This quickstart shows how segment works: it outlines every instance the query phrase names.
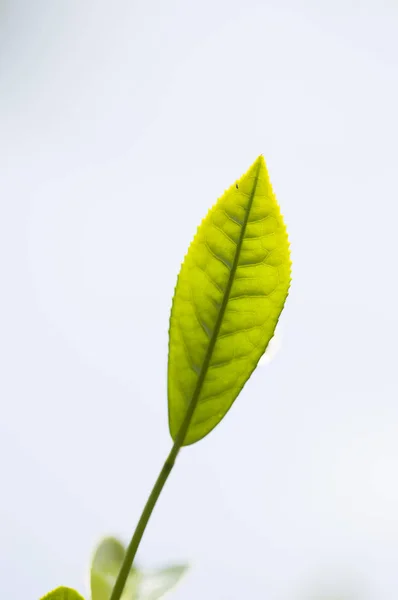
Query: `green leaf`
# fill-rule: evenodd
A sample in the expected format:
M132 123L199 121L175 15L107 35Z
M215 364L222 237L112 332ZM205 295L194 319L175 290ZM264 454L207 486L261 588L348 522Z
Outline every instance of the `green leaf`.
M59 587L54 590L43 597L41 600L83 600L82 596L76 591L70 588L64 587Z
M125 555L125 548L123 544L115 538L110 537L102 540L99 544L94 553L91 566L90 573L91 600L109 600L114 585ZM130 574L123 593L122 598L132 600L137 597L138 587L138 575L137 570L133 567Z
M218 201L202 222L184 260L178 277L170 318L168 376L169 423L171 436L175 439L190 406L195 408L183 445L192 444L204 437L223 419L255 368L272 337L289 290L291 273L289 246L285 225L272 189L264 159L260 156L241 179L230 187Z
M157 600L161 598L175 587L186 572L188 567L185 565L179 565L150 572L144 573L142 577L139 589L139 594L137 600Z
M125 555L125 547L121 542L111 536L101 541L94 552L90 572L91 600L109 600ZM143 572L134 567L132 568L124 589L121 600L157 600L176 585L188 568L185 564L147 572Z

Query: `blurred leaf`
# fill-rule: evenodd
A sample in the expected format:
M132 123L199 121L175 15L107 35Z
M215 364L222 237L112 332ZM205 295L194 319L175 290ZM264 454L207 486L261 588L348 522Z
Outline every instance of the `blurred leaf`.
M171 435L175 440L192 400L197 403L184 443L188 445L196 442L205 436L223 419L258 363L272 337L287 296L290 284L291 266L288 240L285 225L272 189L264 159L260 156L241 179L230 187L217 202L202 222L184 260L178 278L171 311L169 340L168 389L169 423Z
M99 544L94 553L90 571L90 576L91 596L92 600L109 600L114 585L125 555L125 547L121 542L114 538L109 537L102 540ZM124 600L128 599L131 600L136 599L138 583L138 574L135 568L133 567L125 587L122 598Z
M64 587L59 587L54 590L46 595L40 600L84 600L82 596L76 591L70 588Z
M139 591L138 600L157 600L161 598L175 587L186 572L188 568L186 565L180 565L161 569L151 572L146 573L142 577Z
M91 600L109 600L114 585L125 555L125 546L113 537L102 539L94 553L91 565L90 574ZM187 569L187 566L179 565L143 573L134 567L132 568L122 595L122 600L157 600L176 585Z
M125 553L125 547L120 541L113 537L109 537L102 540L97 547L94 553L92 561L91 568L97 571L104 572L104 573L113 572L115 568L119 568L122 561L123 561Z

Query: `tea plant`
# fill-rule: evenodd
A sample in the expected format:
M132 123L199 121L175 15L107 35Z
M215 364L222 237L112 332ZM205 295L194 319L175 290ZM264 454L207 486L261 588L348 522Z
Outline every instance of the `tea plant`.
M288 239L282 216L272 189L264 159L260 156L243 176L224 193L201 223L185 257L177 280L170 318L168 368L168 404L169 426L173 444L145 506L129 545L126 549L115 540L107 542L94 558L91 573L91 600L134 600L142 597L139 590L142 577L133 565L139 545L155 505L183 446L194 444L210 433L225 416L254 370L272 338L289 290L291 275L291 264ZM76 591L66 588L59 588L46 596L44 600L83 600Z

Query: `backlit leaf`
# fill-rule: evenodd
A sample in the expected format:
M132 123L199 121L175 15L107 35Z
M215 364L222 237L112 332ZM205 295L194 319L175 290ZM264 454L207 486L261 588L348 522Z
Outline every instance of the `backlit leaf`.
M90 570L91 600L109 600L125 555L125 546L115 538L109 537L102 540L97 547L94 553ZM177 584L187 570L187 565L177 565L149 571L142 571L134 566L131 570L122 594L121 600L157 600L161 598Z
M120 541L109 536L101 541L95 551L93 557L90 572L91 600L109 600L113 588L118 574L122 565L125 554L125 547ZM126 583L122 596L122 600L134 600L137 598L139 578L137 570L133 567Z
M82 596L76 591L70 588L64 587L59 587L54 590L46 595L40 600L83 600Z
M162 598L176 586L187 570L187 565L178 565L143 573L139 589L139 594L137 600L158 600Z
M291 265L287 232L269 178L264 159L260 156L241 179L232 185L217 202L202 222L184 260L178 278L171 311L169 341L168 386L169 424L171 434L174 440L192 401L196 407L183 445L192 444L205 436L222 420L255 368L272 337L287 296L290 284Z

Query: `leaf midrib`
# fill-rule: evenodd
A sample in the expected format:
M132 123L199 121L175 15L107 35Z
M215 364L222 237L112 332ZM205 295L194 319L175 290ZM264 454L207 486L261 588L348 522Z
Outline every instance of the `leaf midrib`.
M244 221L243 221L241 233L237 244L236 251L224 295L213 332L203 363L191 401L186 414L186 418L189 411L191 419L193 416L210 363L219 333L229 299L237 268L249 218L257 187L261 165L261 159L259 159L254 181Z

